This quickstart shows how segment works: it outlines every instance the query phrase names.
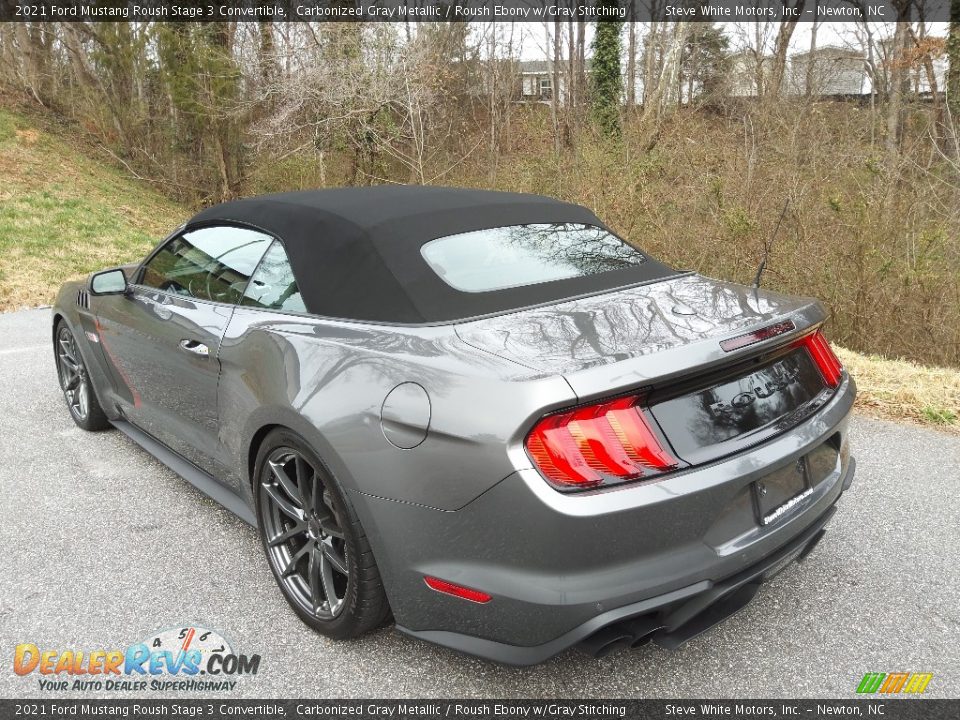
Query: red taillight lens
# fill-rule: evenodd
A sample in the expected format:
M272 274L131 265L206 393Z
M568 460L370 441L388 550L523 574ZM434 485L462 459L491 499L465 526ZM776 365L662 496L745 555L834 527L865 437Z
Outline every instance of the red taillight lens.
M624 397L548 416L540 420L527 437L526 444L527 451L544 477L563 490L588 488L651 476L674 469L680 464L662 445L646 419L637 397Z
M429 576L425 576L424 581L432 590L471 601L477 603L484 604L491 601L492 596L484 592L455 584L445 580Z
M800 343L807 348L828 386L834 388L839 385L842 375L842 364L832 350L823 333L819 330L804 338Z

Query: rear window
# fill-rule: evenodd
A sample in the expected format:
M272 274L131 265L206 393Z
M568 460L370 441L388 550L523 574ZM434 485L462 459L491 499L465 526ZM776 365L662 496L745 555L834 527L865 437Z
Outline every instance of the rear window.
M592 275L639 265L647 261L645 255L608 231L593 225L558 223L517 225L475 231L438 238L422 245L421 252L428 265L451 287L464 292L479 293Z

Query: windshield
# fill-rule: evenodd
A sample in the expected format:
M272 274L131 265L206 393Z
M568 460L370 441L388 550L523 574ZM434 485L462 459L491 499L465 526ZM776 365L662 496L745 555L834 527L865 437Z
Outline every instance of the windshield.
M475 231L438 238L422 245L421 252L428 265L451 287L464 292L478 293L597 274L643 264L647 259L645 255L605 229L592 225L565 223L516 225Z

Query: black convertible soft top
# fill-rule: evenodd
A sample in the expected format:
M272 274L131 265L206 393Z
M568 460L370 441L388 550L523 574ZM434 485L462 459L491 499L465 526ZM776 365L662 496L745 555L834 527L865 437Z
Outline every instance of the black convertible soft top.
M267 195L225 203L204 210L189 220L188 228L217 223L234 223L260 229L280 239L286 248L305 306L311 314L337 318L407 324L440 323L503 312L666 277L676 272L651 259L639 265L597 274L487 292L462 292L450 286L424 261L420 247L432 239L482 229L512 225L569 222L606 227L587 208L536 195L440 187L397 185L305 191Z

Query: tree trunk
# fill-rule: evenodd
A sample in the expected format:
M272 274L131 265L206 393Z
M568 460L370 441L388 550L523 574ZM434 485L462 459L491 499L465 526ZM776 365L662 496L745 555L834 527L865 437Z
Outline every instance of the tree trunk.
M567 63L565 95L565 104L568 116L572 116L576 111L578 100L576 96L575 79L577 75L575 47L576 46L575 27L572 22L567 22ZM574 11L577 6L577 0L569 0L569 7Z
M259 24L260 38L260 42L258 56L259 73L261 81L266 85L270 85L276 80L277 70L275 56L275 45L274 31L272 22L267 21Z
M923 67L930 93L933 119L933 139L937 147L943 151L949 151L951 143L949 141L950 132L946 120L946 114L943 100L932 58L931 51L924 35L918 35L912 27L908 25L909 37L913 43Z
M556 154L560 155L561 145L558 111L558 89L556 85L559 78L558 66L561 58L561 53L560 48L561 42L560 38L561 24L561 20L556 20L554 24L552 57L551 68L550 67L553 86L550 103L551 113L551 117L554 133L554 149Z
M576 87L576 99L577 103L582 103L585 96L585 91L587 87L587 70L585 56L585 34L586 22L581 20L577 25L577 64Z
M895 161L899 153L901 139L904 98L904 87L907 77L905 65L904 50L908 33L908 20L902 19L897 21L890 58L891 79L888 103L885 146L889 160ZM898 17L903 18L909 15L909 3L902 0L898 4Z
M882 73L878 72L872 31L868 22L862 22L861 25L863 29L866 39L867 66L871 85L870 92L870 144L872 148L875 144L876 140L876 103L877 99L883 79Z
M815 68L815 61L817 46L817 32L819 23L815 21L812 25L811 30L811 38L809 52L809 60L806 68L804 93L806 98L810 98L814 94ZM814 0L814 11L815 15L818 5L818 0Z
M947 102L954 124L960 123L960 0L952 0L950 11L950 21L947 51L949 62L947 77Z
M635 5L632 1L628 6L628 38L627 53L626 86L626 104L628 109L634 108L636 103L636 94L635 90L636 80L636 48L637 40L635 14Z
M659 105L665 58L665 39L671 30L671 23L664 21L650 23L645 45L643 87L643 119L659 114Z
M42 103L49 104L51 97L50 91L51 77L50 67L51 63L50 55L52 26L39 22L34 22L30 24L29 41L29 51L34 74L33 88Z
M95 85L96 81L92 71L87 64L87 56L81 45L77 23L64 23L62 27L63 31L63 41L74 75L82 91L90 90Z
M648 104L655 87L655 78L659 76L659 72L656 68L657 55L656 50L657 39L660 31L660 23L656 21L651 21L648 25L648 29L644 45L643 58L643 80L642 103L645 109Z
M762 36L762 27L760 21L753 24L754 30L754 46L753 50L755 63L754 66L756 90L756 95L758 100L762 98L767 90L766 86L765 69L765 55L764 40Z
M641 120L644 147L648 150L655 145L660 133L663 112L668 102L668 95L675 85L683 49L685 45L690 22L679 21L674 24L669 41L665 40L660 71L655 84L646 97ZM648 80L653 78L645 78L645 90Z
M677 78L679 77L682 54L685 47L690 26L690 22L677 22L674 27L670 43L664 54L664 58L660 81L658 85L659 98L657 99L658 111L662 111L673 100L670 96L677 85Z
M28 91L39 104L43 104L38 89L37 74L31 48L31 41L28 23L14 23L14 29L17 47L19 51L19 60L18 77L21 88Z
M597 22L592 44L592 53L590 79L590 93L592 117L604 134L610 137L618 137L621 132L621 113L623 93L623 81L621 69L622 45L622 22L610 20L602 20ZM611 8L616 0L600 0L599 8Z
M772 67L766 95L770 100L779 98L783 90L786 67L787 55L791 39L799 20L799 16L791 16L790 19L781 22L776 38L772 61ZM791 4L785 4L784 9L791 8L801 13L805 0L796 0Z

